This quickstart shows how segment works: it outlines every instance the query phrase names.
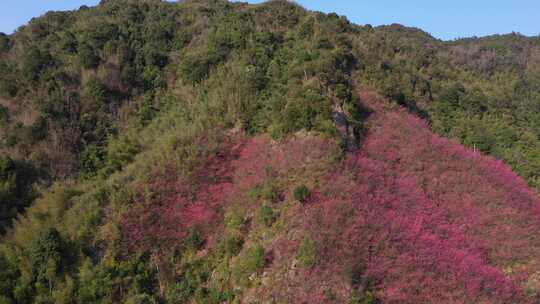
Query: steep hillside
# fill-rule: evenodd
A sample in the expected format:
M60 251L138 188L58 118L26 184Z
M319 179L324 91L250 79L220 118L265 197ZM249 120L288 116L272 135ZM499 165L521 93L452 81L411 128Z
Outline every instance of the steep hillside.
M540 135L538 108L540 81L540 46L538 38L529 38L516 34L466 39L450 42L438 41L421 31L397 25L375 28L363 28L355 40L355 56L362 59L362 80L378 89L381 93L430 121L433 130L444 136L459 139L463 144L506 161L534 187L538 188L538 176L540 160L538 140Z
M373 28L351 24L344 17L308 11L285 0L253 5L217 0L192 0L173 3L156 0L111 0L70 12L51 12L32 21L12 35L0 35L0 233L0 303L536 303L540 297L540 199L538 195L540 164L540 64L540 40L516 34L442 42L419 30L396 25Z
M362 97L374 110L371 129L361 152L354 159L360 172L370 172L363 178L369 192L359 195L374 204L366 217L381 226L383 232L371 233L382 238L383 242L388 242L374 258L373 266L382 276L380 280L397 275L396 282L390 282L388 288L397 294L387 295L389 300L395 295L395 300L429 302L521 303L528 301L518 298L521 292L535 290L538 263L537 250L539 239L535 236L540 214L538 194L528 189L527 184L500 161L482 155L431 133L426 123L400 109L391 109L372 94L365 93ZM398 252L384 253L392 248ZM378 269L387 264L388 269Z

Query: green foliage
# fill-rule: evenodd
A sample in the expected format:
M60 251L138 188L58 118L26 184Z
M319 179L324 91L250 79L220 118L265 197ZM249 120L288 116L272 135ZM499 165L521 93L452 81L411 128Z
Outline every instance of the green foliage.
M243 285L247 284L249 276L263 269L266 263L265 254L265 250L263 246L259 244L255 244L247 249L239 255L233 268L233 272L238 282Z
M69 255L69 249L67 244L62 238L57 230L53 228L49 228L41 233L28 247L28 254L30 265L34 271L35 278L38 282L45 281L51 282L56 274L58 267L64 264L69 264L65 262Z
M182 63L180 67L180 71L183 78L190 83L195 84L201 81L206 78L211 68L212 62L209 57L208 60L205 56L194 54L185 58Z
M120 169L126 164L133 160L135 156L139 151L139 146L137 142L129 137L121 137L116 140L112 141L109 145L107 150L106 163L106 173L111 173Z
M262 205L259 209L257 214L258 220L259 222L268 227L270 227L274 222L276 218L276 216L273 210L270 206L266 205Z
M244 272L248 273L252 273L261 270L265 265L265 251L263 245L257 244L247 250L245 257L245 262L242 266Z
M63 216L64 219L63 228L72 238L83 244L87 241L95 237L95 231L104 223L105 213L104 206L107 201L112 199L112 187L108 187L98 182L92 184L92 190L75 197L71 198L73 206L67 210ZM116 190L115 195L120 196L119 194L120 190ZM116 236L109 235L111 238Z
M261 199L268 202L278 202L281 198L281 192L279 187L276 182L274 178L270 178L266 182L259 185L252 189L250 193L252 199L257 200Z
M17 83L16 77L17 75L17 71L15 65L11 63L0 60L0 96L5 97L15 97L20 87Z
M349 303L352 304L374 304L379 303L379 302L372 292L368 291L362 296L357 292L355 291L351 297Z
M80 285L77 296L78 300L83 303L92 302L98 302L106 297L108 292L110 288L111 283L106 276L106 274L103 269L99 267L95 267L92 263L90 259L85 259L79 269L78 273Z
M156 279L155 268L148 266L148 256L138 256L123 262L119 262L111 265L103 264L94 265L90 259L86 258L83 262L78 271L79 282L80 282L77 293L77 301L80 303L109 303L112 301L113 293L123 290L132 294L125 301L135 301L132 303L154 303L155 298L147 295L153 295L157 284Z
M221 251L223 256L226 257L233 257L237 255L241 250L243 246L244 242L244 240L239 236L228 236L222 241L221 246Z
M125 303L128 304L154 304L157 302L156 301L152 296L145 294L138 294L128 298Z
M138 110L138 117L140 125L143 126L147 125L156 115L157 114L157 110L153 103L153 97L148 95L145 95L142 103Z
M58 275L67 269L72 263L72 249L69 243L64 240L58 231L54 228L48 228L40 232L28 245L26 249L26 256L22 258L29 262L27 263L29 270L26 280L20 282L20 284L15 288L14 295L18 300L27 299L35 296L36 302L46 302L50 301L52 296L58 282ZM20 268L22 273L24 268Z
M233 209L228 211L225 215L226 232L226 236L221 240L219 247L219 256L226 258L234 257L241 251L244 244L244 240L241 234L242 230L246 224L244 219L242 215L238 210Z
M97 68L100 62L100 58L96 51L89 43L83 42L84 43L80 43L78 49L78 53L79 59L81 66L87 69L92 69Z
M227 231L235 233L235 232L239 232L242 227L244 226L245 222L243 215L240 210L233 209L228 211L225 215L225 222L227 230Z
M32 142L38 142L47 138L48 132L48 125L47 120L45 117L41 116L34 121L30 127L30 137Z
M252 30L252 16L248 13L231 13L226 15L217 21L212 29L207 41L203 48L185 57L183 62L180 67L181 76L188 82L194 84L199 83L207 77L211 69L222 63L233 50L243 49L246 45L246 39L250 34Z
M203 260L197 260L187 265L181 278L167 291L167 301L174 303L182 303L187 301L190 297L194 296L197 298L202 300L206 298L208 294L208 289L204 287L210 276L209 262Z
M13 293L16 286L17 279L20 275L17 265L8 259L4 252L0 252L0 291L1 295L5 297L4 299L0 298L0 304L2 300L6 303L11 303L9 299L13 297Z
M190 249L197 250L201 248L204 244L204 239L201 234L197 228L193 228L188 235L184 240L185 246Z
M53 64L53 60L51 56L47 50L43 50L35 46L30 46L26 51L23 58L23 71L22 69L23 74L28 80L33 81L37 81L41 76L47 68Z
M109 98L107 89L103 83L99 79L91 78L84 86L82 90L82 100L86 103L85 108L92 111L92 112L96 112L104 107Z
M280 192L279 188L273 181L269 181L269 182L264 184L260 191L260 197L264 200L271 202L275 202L279 201L280 197Z
M79 157L79 164L81 173L86 176L94 176L100 168L101 169L104 165L105 157L104 153L103 148L99 147L96 145L88 145L81 153Z
M332 135L334 134L334 130L326 130L323 121L327 121L331 119L331 105L330 100L326 98L315 90L310 88L306 88L290 100L285 107L283 115L283 119L281 123L284 133L287 134L297 130L315 130Z
M142 76L143 84L143 88L146 90L153 90L163 88L167 85L165 81L162 77L161 72L159 68L155 66L147 66L144 71Z
M0 31L0 53L7 52L11 47L9 36L4 33L1 33Z
M4 107L5 106L0 105L0 127L6 127L9 122L9 112L8 108Z
M310 195L310 191L308 187L304 185L299 185L301 186L298 186L294 189L293 194L294 199L300 202L305 203L307 199Z
M311 237L307 236L302 240L298 249L297 258L301 265L308 268L312 267L317 263L317 257L316 246L314 241Z
M30 165L24 162L15 161L8 157L0 157L0 232L3 233L11 223L11 220L15 218L18 212L21 212L24 208L28 207L36 195L33 190L32 185L39 177L39 172Z

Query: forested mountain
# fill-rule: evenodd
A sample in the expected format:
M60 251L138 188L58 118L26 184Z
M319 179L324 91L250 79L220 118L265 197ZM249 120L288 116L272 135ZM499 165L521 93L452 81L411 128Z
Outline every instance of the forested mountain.
M540 300L540 146L540 38L514 34L443 42L420 30L397 25L376 27L355 25L339 15L313 12L283 0L254 5L217 0L189 0L173 2L154 0L103 0L99 5L68 12L51 12L32 20L13 34L0 36L0 303L535 303Z

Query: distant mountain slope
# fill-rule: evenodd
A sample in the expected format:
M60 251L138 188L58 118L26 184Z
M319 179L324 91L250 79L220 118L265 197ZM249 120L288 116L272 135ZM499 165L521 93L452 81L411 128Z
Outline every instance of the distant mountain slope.
M464 144L505 160L534 187L538 187L539 157L538 151L539 123L540 44L538 38L529 38L516 34L466 39L450 42L437 41L421 31L395 25L371 29L363 29L355 44L356 56L363 59L362 78L386 96L428 119L436 132L445 136L459 139Z
M162 1L156 0L110 0L71 12L48 12L11 35L0 35L0 213L0 303L516 303L535 303L540 297L538 238L540 153L540 40L516 34L443 42L422 31L395 24L381 27L358 26L337 15L311 12L285 0L253 5L217 0Z

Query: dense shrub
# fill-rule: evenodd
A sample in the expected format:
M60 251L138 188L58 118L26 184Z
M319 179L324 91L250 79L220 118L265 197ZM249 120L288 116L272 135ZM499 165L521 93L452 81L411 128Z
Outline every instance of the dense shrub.
M293 194L294 199L300 202L305 203L310 194L310 191L308 187L304 185L300 185L295 188Z
M187 236L184 240L185 245L187 248L197 250L201 248L204 244L204 240L202 235L197 227L193 227Z
M169 291L167 295L167 300L171 302L184 302L193 297L204 300L208 290L204 287L204 283L209 279L210 271L208 262L203 260L197 260L188 264L182 277Z
M271 176L270 179L261 185L262 184L258 185L251 190L251 194L254 199L261 199L268 202L276 202L280 200L281 194L279 188L274 181ZM272 176L272 173L268 174L266 175Z
M269 227L274 223L276 216L273 210L270 206L266 205L262 205L259 209L258 212L258 220L264 225L268 227Z
M42 282L49 281L46 283L51 284L58 272L60 267L68 264L65 260L69 256L68 252L69 248L56 229L52 228L42 232L28 247L28 253L30 265L34 271L35 279L38 282Z
M185 58L180 68L181 74L185 80L193 84L197 83L204 79L208 74L210 70L211 65L211 61L205 58L200 55L191 55Z
M9 110L8 108L4 106L0 106L0 126L6 127L8 124L10 119L9 116Z
M300 263L305 267L310 267L314 266L317 260L317 255L315 243L312 238L308 237L305 237L301 242L299 247L298 249L297 258Z
M5 52L9 50L11 46L10 45L10 41L9 36L4 33L0 33L0 53Z
M140 147L136 140L127 136L123 136L113 141L109 145L107 151L105 168L106 173L110 174L111 173L121 169L125 165L132 161L137 154L140 150Z
M5 301L5 303L10 303L9 299L14 297L14 292L17 282L17 280L20 275L18 268L15 261L10 260L3 251L0 255L0 290L2 294L1 300Z
M82 42L84 43L79 44L78 51L79 58L81 66L87 69L91 69L95 68L99 65L100 61L100 58L96 51L90 44L86 43Z
M239 283L243 285L247 284L249 276L259 271L264 267L266 262L265 257L265 250L263 246L259 244L255 244L244 251L239 257L234 266L233 271Z
M33 189L33 184L39 177L39 172L30 165L24 162L13 160L7 156L0 158L0 232L4 232L10 226L11 222L17 215L20 212L30 205L36 194Z
M23 60L23 75L29 80L33 81L37 81L41 76L44 72L46 68L53 64L53 60L51 56L47 50L42 50L35 46L30 46L26 51Z
M17 84L16 77L16 70L14 65L4 61L0 60L0 96L7 97L14 97L17 93L20 88Z
M79 165L81 173L88 176L94 176L98 171L100 169L104 166L105 157L103 149L95 145L91 145L84 148L86 149L80 154L79 159Z

